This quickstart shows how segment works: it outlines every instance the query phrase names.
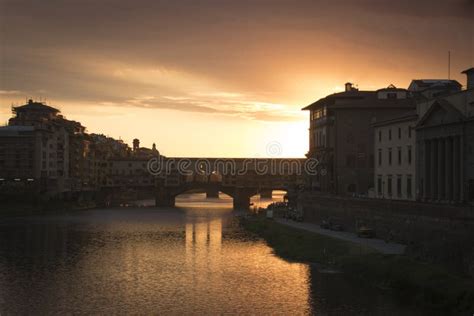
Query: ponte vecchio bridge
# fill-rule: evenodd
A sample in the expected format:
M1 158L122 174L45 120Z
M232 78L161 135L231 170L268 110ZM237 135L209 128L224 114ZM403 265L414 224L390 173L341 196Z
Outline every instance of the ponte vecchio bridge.
M269 194L273 190L285 190L290 194L297 190L303 183L305 175L312 172L316 167L316 163L305 159L281 158L188 158L158 157L148 161L147 170L155 176L155 198L157 206L174 206L176 196L187 191L198 189L205 190L208 194L217 196L219 191L233 197L233 208L248 208L250 204L250 198L257 194Z

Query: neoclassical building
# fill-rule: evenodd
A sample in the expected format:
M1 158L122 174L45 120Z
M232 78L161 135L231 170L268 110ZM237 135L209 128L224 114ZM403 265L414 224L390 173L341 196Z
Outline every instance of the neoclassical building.
M474 87L472 83L472 77L474 73L474 67L462 72L468 75L467 89L447 96L419 104L417 109L420 119L416 128L417 158L417 198L424 201L455 203L474 202Z

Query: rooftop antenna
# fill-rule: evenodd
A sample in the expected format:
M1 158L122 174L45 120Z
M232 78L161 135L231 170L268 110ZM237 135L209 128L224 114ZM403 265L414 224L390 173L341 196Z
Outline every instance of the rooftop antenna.
M451 57L450 59L451 55L449 50L448 52L448 80L450 80L450 61Z

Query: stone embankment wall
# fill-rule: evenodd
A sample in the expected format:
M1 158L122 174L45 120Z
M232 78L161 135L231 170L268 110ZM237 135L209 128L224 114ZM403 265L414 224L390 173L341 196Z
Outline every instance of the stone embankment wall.
M337 197L310 192L301 194L298 198L298 205L302 207L305 221L318 224L325 220L329 220L343 225L345 230L355 232L357 225L364 224L374 229L378 238L401 243L408 245L407 254L414 257L443 265L458 272L474 276L474 206L456 206L444 204L433 204L405 201Z

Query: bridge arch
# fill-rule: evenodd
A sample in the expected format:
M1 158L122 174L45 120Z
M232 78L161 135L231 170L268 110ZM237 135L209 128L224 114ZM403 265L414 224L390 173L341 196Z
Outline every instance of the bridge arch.
M256 188L236 187L222 185L222 183L216 182L215 183L209 182L187 182L177 186L169 187L158 187L155 202L156 200L155 206L174 206L176 197L177 196L191 190L199 189L219 191L229 196L233 199L233 204L234 208L248 208L250 204L250 197L258 193Z

